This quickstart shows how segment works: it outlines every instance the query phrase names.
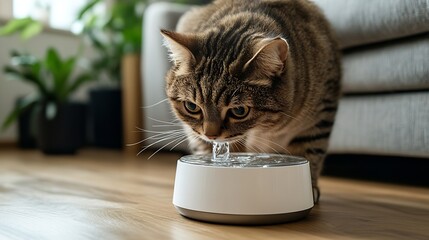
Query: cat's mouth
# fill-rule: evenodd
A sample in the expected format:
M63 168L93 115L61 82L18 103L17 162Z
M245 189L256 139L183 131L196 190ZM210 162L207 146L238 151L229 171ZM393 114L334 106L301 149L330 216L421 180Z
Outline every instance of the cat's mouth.
M188 128L192 131L190 131L193 136L202 140L205 142L212 144L215 142L224 142L233 143L242 141L245 137L245 134L240 133L227 136L228 137L219 137L212 139L207 137L206 135L202 134L198 131L192 128Z
M224 138L210 139L203 135L198 136L205 141L211 144L213 144L215 142L227 142L231 144L232 143L238 142L243 139L244 135L240 134L236 134L236 135L225 137L227 138Z

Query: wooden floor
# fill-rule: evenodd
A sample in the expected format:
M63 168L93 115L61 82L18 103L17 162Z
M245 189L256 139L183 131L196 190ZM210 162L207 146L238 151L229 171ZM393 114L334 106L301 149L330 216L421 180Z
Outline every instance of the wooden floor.
M193 221L180 216L171 203L172 199L175 169L175 161L179 158L178 154L158 154L150 160L145 160L145 154L139 159L125 157L121 153L113 151L97 151L87 150L74 157L47 157L35 151L24 152L0 149L0 239L128 239L183 239L187 240L222 239L234 240L247 239L429 239L429 189L417 188L331 178L324 177L321 181L322 196L320 204L314 208L307 219L293 223L269 226L259 226L255 227L218 225Z

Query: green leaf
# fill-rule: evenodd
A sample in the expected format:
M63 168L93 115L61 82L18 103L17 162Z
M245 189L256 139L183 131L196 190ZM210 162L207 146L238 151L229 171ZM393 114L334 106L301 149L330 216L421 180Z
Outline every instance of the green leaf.
M33 77L31 73L26 72L22 70L17 69L10 66L5 66L4 69L5 74L6 72L6 76L10 77L12 79L21 80L29 82L36 84L37 80Z
M43 24L39 22L33 22L26 26L25 26L21 33L21 38L25 40L27 40L39 34L43 29Z
M62 63L61 59L57 51L53 48L49 48L45 57L45 63L49 71L55 71L60 68L60 67Z
M3 131L7 129L12 123L16 121L17 117L18 118L22 111L22 109L18 108L14 108L11 113L7 116L2 125L2 126L1 130Z
M12 123L16 121L17 117L18 118L22 111L20 108L14 108L9 114L3 122L1 130L3 131L7 129Z
M94 31L88 31L87 34L93 45L96 49L103 53L107 52L107 46L104 44L102 42L97 36Z
M56 92L60 91L60 87L65 84L66 79L62 78L61 74L63 63L57 51L53 48L49 48L46 54L45 59L45 66L49 73L51 73L53 80L53 88L55 92Z
M82 33L89 38L91 44L99 55L92 61L93 71L96 72L95 75L105 74L115 81L120 81L120 60L124 54L131 52L140 52L142 37L142 19L145 6L149 1L145 0L113 0L104 14L93 16L96 14L89 14L89 10L83 10L88 12L88 15L81 15L85 21L85 27ZM93 0L87 0L91 2Z
M5 66L3 71L7 74L5 75L11 79L21 80L32 84L35 85L42 95L46 95L48 91L46 87L40 79L39 76L40 69L41 67L39 62L29 67L31 68L21 69L17 69L13 67L9 66Z
M95 80L92 74L80 74L75 80L69 87L65 93L64 98L66 98L75 91L81 86L86 83L91 81Z
M20 101L18 103L5 119L2 124L1 131L3 131L7 129L12 123L16 121L16 120L20 115L21 113L38 102L39 101L39 97L35 95L28 95L28 96L24 98Z
M82 8L79 12L77 18L79 20L81 20L86 13L93 8L96 4L100 2L100 0L95 0L91 1Z
M97 24L99 24L99 19L98 15L92 15L85 19L83 32L93 31L96 27L97 29Z
M60 99L64 99L65 100L67 92L67 90L66 86L69 79L75 67L76 61L76 57L71 57L69 58L63 62L61 70L59 73L59 77L64 80L62 81L60 81L58 86L57 87L57 95L58 95Z
M31 75L34 79L35 82L36 80L37 86L39 91L42 96L46 95L49 93L48 88L47 84L46 86L46 81L43 81L45 80L41 78L43 77L41 73L42 69L42 63L39 60L30 67L32 75Z
M31 71L34 75L37 80L41 82L40 79L40 73L42 66L40 62L38 61L36 62L30 66Z
M0 36L5 36L12 35L20 31L33 22L35 21L30 18L28 17L29 18L15 19L11 20L4 26L0 28Z
M136 53L140 52L141 44L142 37L141 26L135 26L132 28L127 28L122 31L122 33L124 41L124 53Z
M68 77L70 75L74 68L76 63L76 57L70 57L66 60L65 60L63 65L64 71L63 70L64 74L64 75Z

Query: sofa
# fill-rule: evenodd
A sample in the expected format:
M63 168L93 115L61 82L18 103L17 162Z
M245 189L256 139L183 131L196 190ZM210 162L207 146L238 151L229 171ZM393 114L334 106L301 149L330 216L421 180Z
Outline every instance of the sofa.
M364 3L360 0L314 0L313 2L320 7L330 22L338 38L343 54L342 96L330 141L328 154L360 154L429 158L429 2L425 0L369 0ZM144 113L144 128L155 133L169 128L156 126L163 122L169 122L174 119L164 93L166 71L171 67L167 57L167 50L162 45L162 39L158 29L174 30L179 17L192 6L188 6L164 2L150 5L146 11L144 19L144 29L142 85ZM156 148L162 148L166 142L153 138L144 143ZM179 150L187 150L185 143L178 146Z

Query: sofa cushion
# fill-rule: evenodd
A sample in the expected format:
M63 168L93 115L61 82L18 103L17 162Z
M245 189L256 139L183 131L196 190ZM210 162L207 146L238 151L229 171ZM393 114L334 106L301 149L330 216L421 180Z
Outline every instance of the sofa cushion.
M429 31L429 0L368 0L364 1L360 0L313 0L322 10L332 25L338 37L341 48L345 48L408 36Z
M397 155L402 156L429 157L429 113L428 109L429 97L429 91L425 92L402 93L390 94L382 94L366 96L347 96L341 99L336 119L330 140L329 153Z
M376 44L359 48L355 48L350 51L345 51L343 58L343 92L348 93L360 93L415 90L424 89L429 89L429 34L425 34L416 37L403 39L397 41L380 44Z

